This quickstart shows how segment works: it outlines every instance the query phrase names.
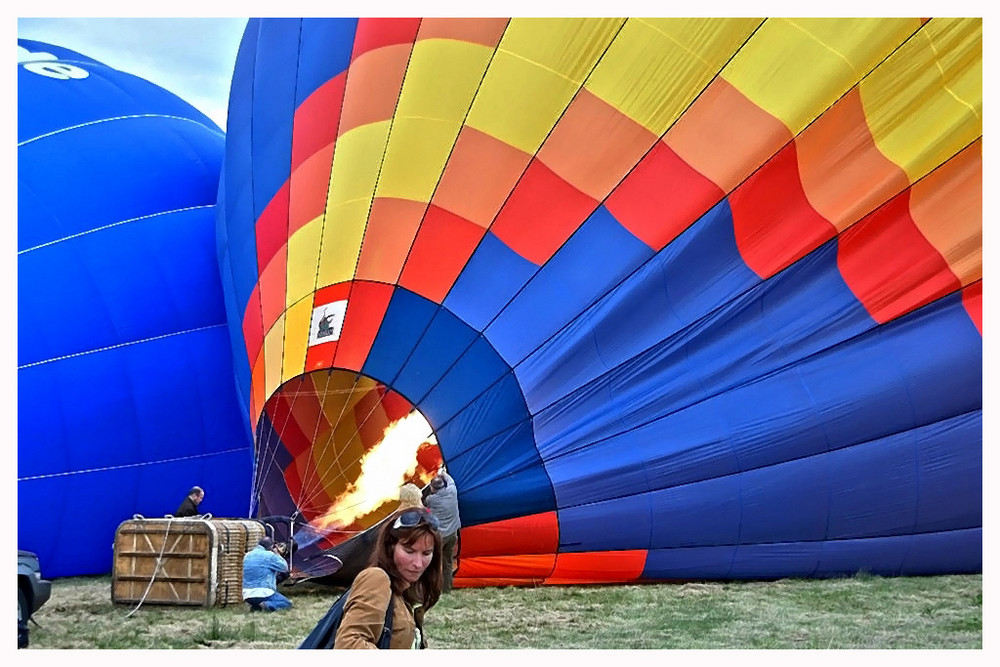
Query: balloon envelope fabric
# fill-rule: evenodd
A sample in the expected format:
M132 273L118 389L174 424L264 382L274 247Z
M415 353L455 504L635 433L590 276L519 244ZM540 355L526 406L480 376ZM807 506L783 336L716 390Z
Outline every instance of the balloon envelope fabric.
M111 571L114 530L133 515L160 516L174 512L193 484L207 489L203 510L218 516L243 516L247 512L252 466L252 438L233 377L232 356L215 247L216 203L225 136L213 122L177 96L149 82L55 45L18 39L18 546L38 553L47 577L99 574Z
M255 499L270 511L301 515L315 527L360 474L342 469L375 448L386 424L411 407L426 419L459 492L463 531L456 586L836 575L865 571L889 575L982 571L982 23L980 19L859 19L363 18L250 20L240 48L231 94L219 237L237 375L256 434ZM379 415L377 428L366 428L366 414Z

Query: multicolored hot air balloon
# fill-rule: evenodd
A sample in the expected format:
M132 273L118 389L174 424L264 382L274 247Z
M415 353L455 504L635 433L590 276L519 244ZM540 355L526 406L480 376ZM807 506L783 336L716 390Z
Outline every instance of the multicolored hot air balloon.
M18 39L18 525L18 547L38 552L47 575L56 577L108 573L112 564L112 545L118 524L136 515L159 516L174 512L192 484L207 488L204 510L218 516L246 516L252 476L252 440L245 411L236 390L214 235L219 176L224 153L224 134L210 119L173 94L149 82L58 46Z
M408 478L426 479L440 458L458 483L463 524L457 585L831 576L864 570L887 575L982 571L982 20L978 19L843 19L379 18L251 20L240 47L232 88L219 226L220 256L239 380L256 436L255 510L306 522L297 566L313 575L332 574L341 564L326 555L393 509L394 490ZM396 446L399 424L426 419Z

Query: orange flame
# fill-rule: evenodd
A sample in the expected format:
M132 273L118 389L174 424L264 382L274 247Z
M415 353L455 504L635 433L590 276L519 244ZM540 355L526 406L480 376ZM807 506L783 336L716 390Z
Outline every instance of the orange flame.
M348 485L347 489L335 499L327 513L311 522L319 530L341 530L386 504L397 502L400 486L413 477L418 466L417 453L425 443L438 444L430 426L419 412L415 411L385 427L382 440L361 458L361 472L357 480Z

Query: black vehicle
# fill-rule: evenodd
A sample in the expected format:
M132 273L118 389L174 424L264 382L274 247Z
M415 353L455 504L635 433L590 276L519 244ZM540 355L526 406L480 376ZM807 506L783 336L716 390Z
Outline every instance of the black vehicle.
M34 552L18 550L18 648L27 647L29 642L28 622L32 615L49 599L51 592L51 582L42 579L38 557Z

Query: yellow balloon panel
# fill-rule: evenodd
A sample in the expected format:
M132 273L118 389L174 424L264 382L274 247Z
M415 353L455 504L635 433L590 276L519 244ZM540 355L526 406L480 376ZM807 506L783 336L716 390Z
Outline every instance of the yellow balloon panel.
M312 314L312 298L300 300L291 306L285 313L284 352L282 363L282 383L303 373Z
M318 217L304 225L293 233L288 241L288 253L286 285L286 308L299 301L311 296L316 286L316 276L322 229L322 217Z
M737 55L723 73L724 77L752 101L785 124L795 135L854 85L920 26L916 19L815 19L769 19Z
M370 201L375 189L390 131L391 121L385 120L356 127L338 138L332 169L331 185L327 200L327 211L333 210L345 203L357 201Z
M629 19L585 84L586 89L605 101L656 135L662 135L718 72L759 23L760 19L733 19L729 20L697 19L679 21L675 19Z
M282 383L282 365L284 338L284 329L285 315L282 314L264 337L263 354L264 365L265 395L270 397Z
M480 83L493 51L482 45L452 40L433 39L416 42L394 118L376 192L377 197L392 197L424 202L429 202Z
M396 117L423 117L455 122L461 122L467 114L494 52L492 48L480 44L444 39L426 39L415 43L396 111Z
M905 170L911 181L915 181L982 135L982 19L932 19L914 39L908 42L861 84L861 94L872 133L879 148L886 156Z
M611 41L616 38L625 20L616 18L518 18L512 19L499 45L499 50L516 56L539 67L557 74L579 87L592 70L596 62L602 57Z
M471 110L466 124L530 154L536 152L606 48L613 35L607 22L581 23L575 20L535 19L513 20L489 68Z
M394 118L392 130L376 192L376 197L390 197L422 202L429 202L453 146L461 125L456 122L420 117L398 117Z

